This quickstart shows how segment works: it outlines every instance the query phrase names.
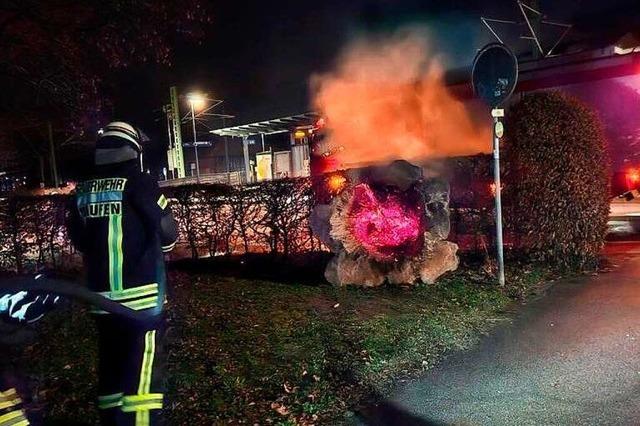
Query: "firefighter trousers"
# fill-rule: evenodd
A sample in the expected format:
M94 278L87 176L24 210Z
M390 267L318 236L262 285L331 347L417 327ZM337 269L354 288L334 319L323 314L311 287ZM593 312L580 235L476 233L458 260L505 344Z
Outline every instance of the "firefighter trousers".
M17 390L13 387L4 386L0 386L0 426L26 426L30 424L26 417L25 413L22 407L22 401L18 394Z
M98 370L98 406L102 426L144 426L161 424L161 418L163 403L163 378L164 362L161 345L163 339L160 319L152 324L131 323L110 315L96 315L99 357Z

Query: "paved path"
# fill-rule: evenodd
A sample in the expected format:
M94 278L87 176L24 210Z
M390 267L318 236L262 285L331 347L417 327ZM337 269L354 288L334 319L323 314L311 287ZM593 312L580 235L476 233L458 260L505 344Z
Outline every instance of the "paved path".
M461 425L640 425L640 244L620 243L608 248L619 267L608 273L564 281L552 287L546 295L522 308L513 322L500 327L472 350L454 354L419 380L409 383L398 389L390 399L378 406L365 410L363 424L398 425L454 424Z

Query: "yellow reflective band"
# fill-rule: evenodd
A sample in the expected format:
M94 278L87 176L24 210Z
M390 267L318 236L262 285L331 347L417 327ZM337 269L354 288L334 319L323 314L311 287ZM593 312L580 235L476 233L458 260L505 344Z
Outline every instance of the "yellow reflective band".
M146 394L131 395L123 397L123 405L121 409L124 412L136 412L136 425L143 426L148 426L150 417L149 410L158 410L163 408L163 394L159 393L148 393ZM156 333L154 331L146 333ZM151 358L151 365L153 361Z
M122 290L123 286L122 280L123 272L123 258L122 243L123 239L122 220L122 216L117 216L117 221L116 221L118 233L117 234L116 248L117 252L116 251L117 269L118 274L117 277L117 283L116 290L118 291Z
M115 234L114 236L115 231L113 223L113 217L109 218L108 240L107 242L109 258L108 260L109 268L109 277L110 289L115 292L114 284L115 278L114 255L114 249L113 251L114 244Z
M138 426L149 426L150 422L150 418L148 409L143 411L140 411L136 412L136 421L135 425Z
M22 402L20 398L18 397L14 398L16 399L4 401L0 402L0 410L6 409L7 408L16 406L21 404Z
M121 302L122 305L133 310L138 311L158 307L158 297L156 293L156 295L149 297L144 298L131 301L127 301ZM93 314L99 314L104 315L109 313L105 311L93 308L89 311Z
M163 210L167 207L168 203L168 201L164 195L162 194L159 198L157 202L158 206Z
M157 294L158 290L158 284L156 283L146 285L137 287L127 288L121 291L101 292L100 294L112 300L117 301L146 296L153 295Z
M153 395L160 395L153 398L148 398L148 395L139 395L146 399L135 402L131 402L126 396L123 401L123 405L121 409L124 412L144 411L146 410L163 409L163 394L150 394Z
M108 243L109 263L109 270L110 288L112 292L118 292L122 291L122 266L123 262L122 243L122 215L110 215L109 218Z
M157 295L141 299L127 302L123 302L122 305L134 310L140 310L152 308L157 306L158 297Z
M7 408L16 406L22 403L21 399L19 397L15 388L12 388L4 392L0 392L0 411Z
M154 400L162 400L164 396L162 393L147 393L149 394L144 394L130 395L123 397L123 401L125 405L132 405L137 403L146 402Z
M135 293L145 291L152 289L157 289L158 285L157 283L151 283L149 284L127 288L122 291L123 294Z
M12 411L1 416L0 417L0 426L14 426L18 424L24 425L29 423L24 415L23 410L15 410L17 411Z
M3 392L1 390L0 393L0 401L5 401L11 399L13 399L16 395L17 397L17 392L15 388L11 388Z
M145 351L143 356L143 360L141 368L139 385L138 390L138 395L145 395L149 393L153 368L153 363L155 352L155 340L156 330L151 330L146 332L145 337Z
M141 298L147 296L156 296L158 293L157 287L156 289L152 289L141 292L138 294L112 294L108 296L107 297L115 301L124 301L130 299Z
M131 406L122 406L121 409L122 412L140 412L152 410L158 410L163 409L163 405L162 400L158 402L153 402Z

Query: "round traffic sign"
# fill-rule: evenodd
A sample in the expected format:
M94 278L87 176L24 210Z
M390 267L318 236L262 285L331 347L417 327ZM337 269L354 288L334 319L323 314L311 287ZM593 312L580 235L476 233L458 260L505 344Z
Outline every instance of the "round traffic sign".
M496 108L502 104L510 97L514 90L517 82L518 74L518 66L517 59L513 53L503 43L491 43L482 48L474 60L472 72L472 81L474 93L492 108Z

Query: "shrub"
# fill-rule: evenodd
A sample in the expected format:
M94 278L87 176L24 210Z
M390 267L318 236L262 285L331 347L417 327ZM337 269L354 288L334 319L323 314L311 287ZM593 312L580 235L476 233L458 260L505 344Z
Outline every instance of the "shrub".
M581 268L592 266L603 246L609 210L609 162L605 149L605 140L600 123L596 115L578 100L557 92L528 94L510 110L506 127L505 160L507 172L505 178L505 194L512 207L507 222L522 238L522 245L536 258L562 267Z
M21 273L31 272L47 267L56 268L73 250L67 236L65 224L65 209L67 200L65 196L56 195L52 196L30 197L16 196L0 199L0 270L9 270Z

